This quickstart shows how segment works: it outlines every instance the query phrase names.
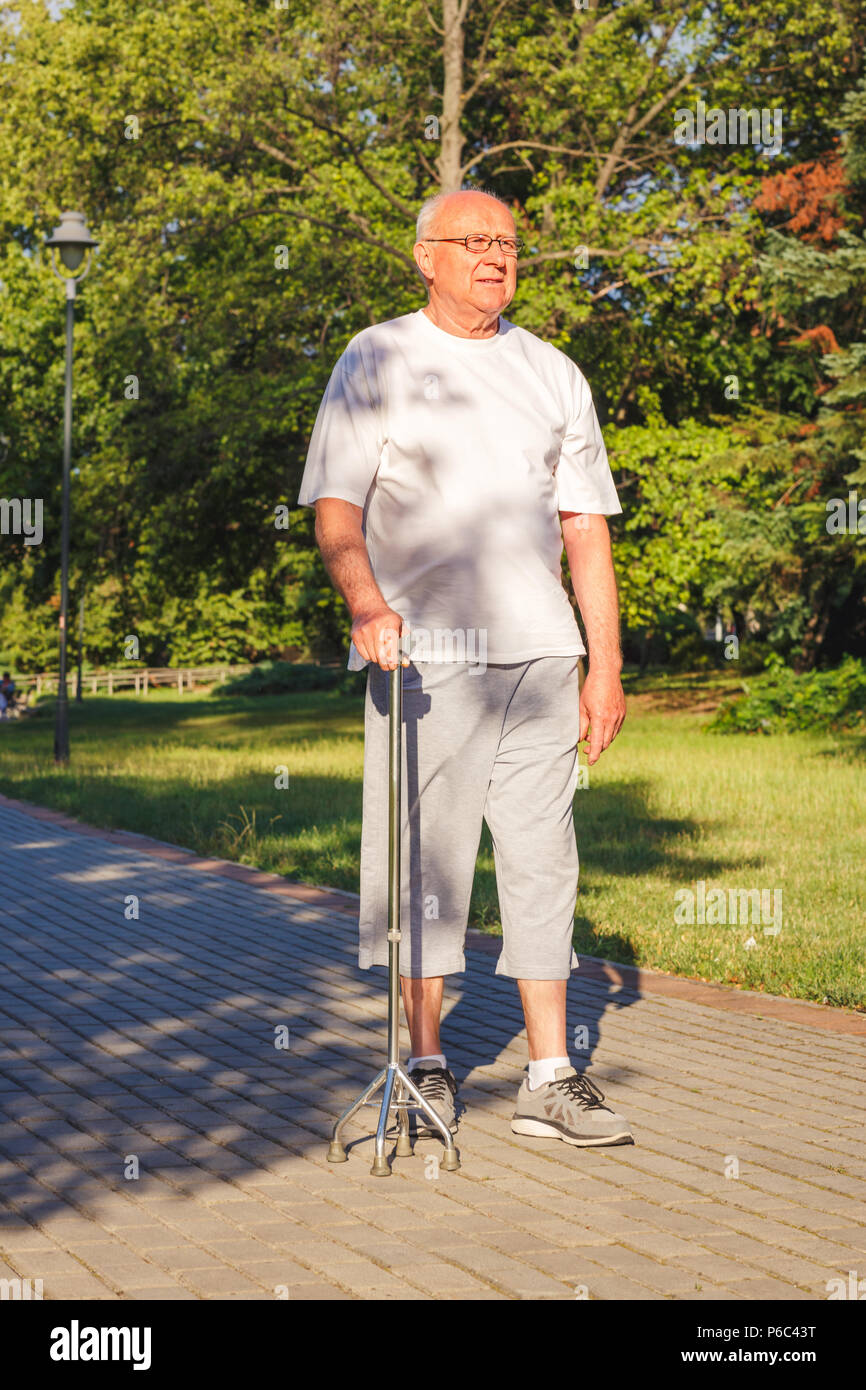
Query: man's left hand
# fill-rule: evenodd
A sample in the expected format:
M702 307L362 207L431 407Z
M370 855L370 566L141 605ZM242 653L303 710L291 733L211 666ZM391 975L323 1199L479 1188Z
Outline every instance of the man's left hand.
M626 715L626 702L618 671L599 668L593 670L592 665L584 683L580 698L580 730L578 743L583 743L589 734L588 762L591 766L610 745L621 727Z

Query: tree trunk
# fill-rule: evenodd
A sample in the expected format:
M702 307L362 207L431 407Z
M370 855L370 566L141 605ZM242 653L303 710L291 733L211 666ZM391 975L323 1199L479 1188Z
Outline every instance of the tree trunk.
M801 672L811 671L815 668L830 620L830 610L828 604L814 612L809 622L801 649L793 664L796 671Z
M443 59L444 75L439 157L437 163L441 192L458 191L461 183L460 174L462 159L463 138L461 132L464 43L465 0L443 0Z

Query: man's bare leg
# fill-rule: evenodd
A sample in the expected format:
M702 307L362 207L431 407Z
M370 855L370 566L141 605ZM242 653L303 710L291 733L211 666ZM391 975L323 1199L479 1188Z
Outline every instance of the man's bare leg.
M519 980L518 985L525 1015L531 1060L567 1055L566 1032L566 979L554 980ZM439 1031L444 987L444 977L413 978L401 976L402 995L410 1034L413 1057L442 1053Z
M549 1058L568 1056L566 1041L566 979L552 980L517 980L526 1020L530 1060L534 1061Z
M442 1053L439 1032L444 986L444 977L413 978L401 976L402 995L410 1034L413 1057L429 1056Z

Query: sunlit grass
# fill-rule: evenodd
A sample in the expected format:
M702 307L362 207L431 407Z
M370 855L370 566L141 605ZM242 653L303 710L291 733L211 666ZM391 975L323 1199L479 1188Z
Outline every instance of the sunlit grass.
M590 786L574 798L582 870L574 942L582 952L749 988L866 1008L864 945L866 941L866 808L863 739L829 736L710 736L701 729L708 715L688 713L688 685L676 692L685 709L660 713L646 697L634 700L621 736L590 773ZM91 698L72 708L72 762L64 771L53 767L51 711L0 727L0 788L8 794L59 808L95 825L128 829L303 880L357 891L363 754L362 700L333 693L223 700L161 691L146 697ZM764 936L763 924L677 925L675 892L700 880L710 887L782 890L782 927L778 936ZM475 924L498 931L498 910L490 840L484 831L470 916ZM277 788L281 767L288 771L289 787Z

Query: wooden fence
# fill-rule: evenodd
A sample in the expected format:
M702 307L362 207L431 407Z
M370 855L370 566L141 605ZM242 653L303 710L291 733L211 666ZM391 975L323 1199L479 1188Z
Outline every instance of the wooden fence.
M253 668L251 664L168 668L149 668L135 667L117 668L104 671L87 671L82 673L82 693L113 695L116 691L127 689L136 694L146 695L151 687L174 686L180 695L198 685L224 683L228 678L245 674ZM59 673L43 672L28 676L16 677L15 682L18 692L28 691L38 696L59 689ZM67 697L74 696L77 686L77 671L73 668L67 675Z

